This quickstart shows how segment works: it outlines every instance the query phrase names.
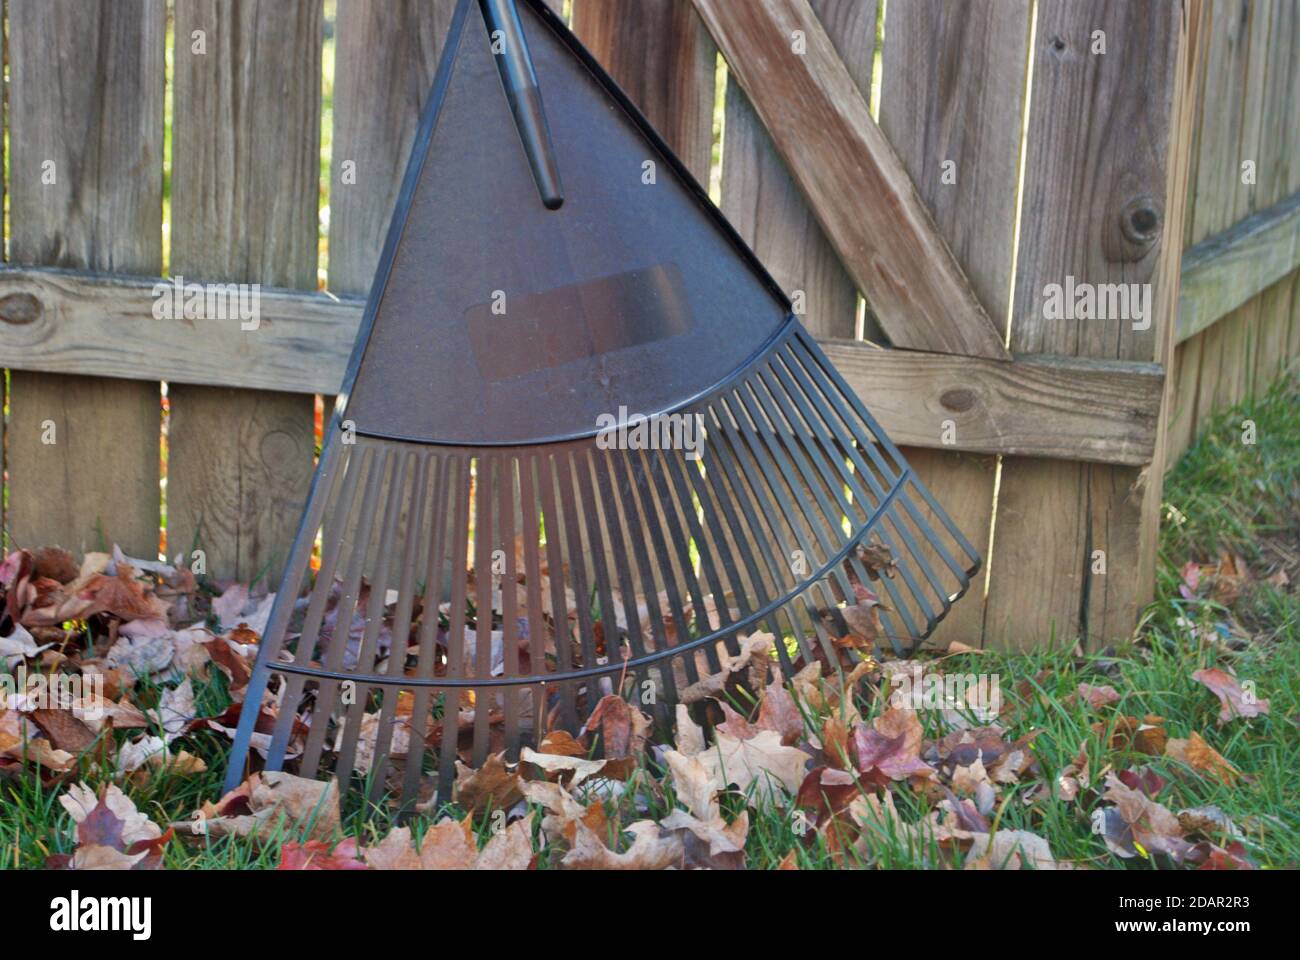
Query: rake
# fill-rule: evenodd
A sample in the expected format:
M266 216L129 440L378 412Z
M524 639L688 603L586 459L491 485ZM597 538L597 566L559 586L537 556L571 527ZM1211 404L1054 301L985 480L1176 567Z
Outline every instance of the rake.
M636 108L542 0L462 0L456 11L304 513L253 669L232 750L226 788L237 786L255 749L271 771L295 764L302 777L326 775L402 804L449 797L459 758L476 767L501 750L511 759L555 726L577 731L596 702L629 679L659 721L685 688L722 669L749 633L768 632L786 676L815 660L839 668L851 610L870 610L867 642L905 656L970 584L979 558L792 313L791 303Z

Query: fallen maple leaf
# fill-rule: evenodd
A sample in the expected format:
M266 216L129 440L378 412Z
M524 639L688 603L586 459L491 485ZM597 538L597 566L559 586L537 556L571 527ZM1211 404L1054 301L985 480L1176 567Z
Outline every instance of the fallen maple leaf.
M1166 745L1166 756L1187 764L1194 769L1209 774L1230 787L1241 775L1241 771L1216 751L1197 732L1193 731L1187 739L1170 739Z
M633 841L626 851L620 853L610 849L599 836L581 821L574 822L574 835L570 849L561 860L561 866L566 869L627 870L659 870L682 865L685 853L681 839L673 832L666 832L656 823L646 820L630 824L626 830L633 835Z
M791 794L796 794L803 780L809 756L797 748L785 746L776 731L762 731L755 736L742 741L718 732L714 747L697 754L697 758L717 783L734 783L742 793L748 792L752 785L756 787L755 796L772 798L773 787L780 786Z
M1113 686L1105 685L1096 686L1085 683L1080 683L1077 688L1077 696L1094 710L1099 710L1103 707L1116 703L1122 698Z
M718 697L732 680L744 679L752 690L760 689L765 683L772 663L770 655L774 642L774 635L770 633L756 633L740 639L740 653L734 657L728 654L724 647L719 651L720 671L704 677L697 682L684 687L679 691L678 702L687 705L712 697Z
M1058 863L1053 856L1045 839L1029 831L1021 830L999 830L991 837L986 833L974 834L963 869L997 869L1020 870L1025 863L1034 870L1050 870L1071 869L1070 865Z
M1224 725L1236 716L1247 718L1269 713L1269 699L1257 699L1253 690L1253 682L1250 688L1243 688L1235 676L1217 668L1199 669L1192 674L1192 678L1203 684L1218 697L1221 703L1219 723Z
M198 836L220 837L225 836L255 837L265 841L277 836L282 830L305 830L308 839L331 841L337 832L340 822L338 781L334 779L324 782L297 777L280 771L266 771L251 777L215 805L196 812L193 819L171 824L178 832ZM249 811L228 815L220 813L233 797L242 800L234 809Z
M78 847L69 859L51 858L50 866L67 866L73 869L157 869L161 864L163 848L173 835L170 829L164 833L158 826L137 810L133 802L115 785L110 785L98 795L86 785L76 782L58 800L75 822Z
M453 789L453 801L469 813L480 814L490 809L508 809L521 800L523 796L519 788L519 777L517 769L511 769L505 764L504 751L489 756L482 767L477 770L472 770L457 759L457 776Z
M1168 855L1176 864L1181 862L1193 846L1183 838L1183 830L1176 816L1165 807L1139 791L1126 786L1114 773L1107 775L1104 800L1114 804L1123 822L1131 831L1132 839L1138 846L1138 852L1148 856L1159 852ZM1132 855L1123 853L1123 844L1110 847L1121 856Z
M920 758L923 736L923 730L915 710L909 707L891 705L875 719L870 727L861 723L854 728L853 739L857 768L863 775L878 769L884 776L894 780L904 780L914 776L929 778L935 774L934 768Z

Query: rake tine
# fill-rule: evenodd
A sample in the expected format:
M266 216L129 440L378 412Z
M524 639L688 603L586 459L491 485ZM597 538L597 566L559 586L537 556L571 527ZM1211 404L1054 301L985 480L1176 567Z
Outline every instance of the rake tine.
M326 527L333 532L323 543L322 561L313 588L294 659L295 667L307 667L315 653L325 605L332 588L337 563L347 530L346 518L351 514L360 477L373 469L374 451L367 446L351 453L343 470L344 479L339 498L340 522ZM279 712L269 745L266 769L275 771L281 768L303 696L304 687L307 677L301 674L287 674Z
M785 559L793 556L788 540L775 520L777 515L762 484L756 482L751 452L741 424L734 417L723 399L719 398L711 409L719 430L717 436L725 443L724 455L718 458L731 488L735 492L750 533L746 541L756 544L772 579L774 595L779 595L796 582L791 562ZM811 659L804 632L795 612L801 605L810 623L816 622L815 606L807 591L802 591L795 607L785 609L784 613L791 627L791 632L804 658ZM793 666L782 643L777 649L787 676L793 675ZM778 561L770 546L775 540L783 558ZM742 496L745 490L750 490L750 496ZM780 635L781 631L777 628L773 633Z
M442 590L449 494L455 481L453 468L458 461L451 455L437 457L437 470L432 499L431 529L424 571L424 601L418 638L418 653L417 676L430 677L435 676L437 661L436 635L443 594ZM420 685L414 692L406 766L400 802L404 814L417 794L426 746L426 732L429 728L431 688Z
M687 524L691 539L696 545L700 566L714 599L714 607L718 615L720 625L726 626L733 622L727 603L726 592L716 570L712 555L712 548L700 524L694 502L698 495L693 482L688 485L684 477L679 451L665 457L669 478ZM733 635L728 635L725 642L729 652L733 656L739 653L738 642ZM708 632L713 629L706 607L699 612L704 614L706 627L702 632Z
M356 533L357 542L349 559L347 578L336 610L338 615L325 657L324 668L336 672L342 667L362 578L362 571L374 525L374 517L385 480L390 480L396 454L390 450L384 452L381 466L368 476ZM300 765L303 777L311 778L316 775L328 727L333 714L340 682L332 678L322 678L319 683L312 715L312 722ZM344 771L341 777L345 783L351 771Z
M474 535L476 584L477 588L475 626L475 673L477 678L485 679L491 676L492 653L493 589L493 512L498 457L489 455L479 459L475 501L476 522ZM475 688L474 692L474 724L471 766L480 768L487 759L491 712L496 696L486 688Z
M639 612L635 600L635 588L632 582L623 521L611 484L611 458L608 452L596 448L592 453L593 467L609 544L609 552L613 556L627 632L627 642L634 656L642 656L646 653ZM634 670L633 679L636 688L642 689L647 677L645 669Z
M427 503L431 493L429 481L432 457L426 452L418 456L418 472L411 493L411 512L410 523L405 536L398 599L394 614L393 645L386 662L384 676L391 678L401 677L404 671L415 597L415 577L417 570L417 551L423 539ZM399 686L391 684L383 687L374 754L374 773L369 799L372 804L377 803L383 792L390 763L388 755L391 744L396 712L401 694ZM413 732L408 740L416 739Z
M566 450L555 457L555 473L560 499L567 550L568 567L575 594L577 620L582 650L582 667L592 667L597 661L595 633L591 610L591 589L587 574L580 519L576 508L574 492L575 484L570 453ZM581 721L586 717L579 716L576 720ZM590 702L585 709L590 710Z
M835 388L829 389L823 384L823 393L840 416L845 419L845 404L856 413L860 421L865 424L880 445L891 457L896 473L905 461L898 449L879 426L853 391L849 388L833 365L829 363L811 338L801 331L798 340L801 355L807 358L806 368L813 372L815 379L826 378ZM913 486L920 490L927 502L942 520L943 524L959 547L974 564L972 569L963 569L949 556L945 555L945 562L957 573L973 574L978 567L977 554L952 520L940 508L922 484L913 479ZM869 448L874 451L874 445L867 444Z
M550 455L543 453L538 457L538 481L541 489L550 585L552 589L552 608L555 624L554 647L558 671L563 672L572 668L571 641L564 584L561 539L562 524L555 506L555 497ZM560 684L561 721L567 728L576 725L575 691L573 684ZM583 598L575 598L580 608ZM543 700L543 709L547 708Z
M527 580L529 655L533 675L544 673L547 642L547 630L544 618L540 560L541 520L534 478L535 466L533 457L525 457L519 461L520 489L524 545L524 558ZM544 685L532 687L534 736L541 734L547 708Z
M689 556L688 539L682 529L677 510L677 504L668 488L665 476L666 469L664 461L671 458L650 458L642 451L642 455L648 464L648 474L654 483L654 490L658 496L658 507L668 526L668 541L675 549L677 562L693 606L694 619L698 629L700 618L704 616L705 628L702 633L708 633L707 609L697 576ZM715 649L709 644L701 651L705 656L710 672L717 673L722 669ZM687 629L684 620L678 627L679 631ZM688 503L685 508L693 514ZM664 571L666 581L670 574Z
M472 460L463 456L458 458L463 467L456 490L456 501L453 527L451 581L451 602L448 614L446 678L465 678L464 645L466 627L468 531ZM438 804L442 805L450 801L459 741L460 696L456 687L445 687L443 703L443 732L439 757Z
M797 447L787 437L787 431L780 428L778 419L761 389L751 381L741 388L742 401L752 411L751 403L756 400L771 426L770 436L765 432L764 438L792 492L804 513L813 535L827 556L834 554L837 548L836 533L830 519L835 513L797 452ZM834 648L819 616L815 625L829 661L836 663ZM831 575L846 596L853 595L843 568L840 564ZM821 511L820 516L808 501L808 494L812 495ZM803 482L801 495L798 480L791 472L792 464ZM833 598L827 609L834 606Z
M662 647L676 646L682 642L686 626L685 612L677 586L678 578L674 575L671 557L668 551L661 523L663 516L654 497L644 462L637 451L625 450L622 458L635 488L644 530L649 533L654 553L653 557L654 569L651 575L652 585L662 581L673 623L674 641L670 641L668 627L656 612L655 618L661 627ZM686 656L682 661L688 684L698 683L699 677L695 656ZM647 594L648 606L659 608L658 591ZM670 668L661 671L667 682L675 685Z
M938 595L946 601L946 592L937 584L933 573L907 527L898 519L896 511L891 508L888 514L892 526L907 547L908 555L917 559ZM958 578L963 580L960 567L954 562L926 524L918 518L909 497L901 496L902 506L922 530L926 531L927 542L936 547L948 567ZM871 476L857 448L861 447L886 477L893 481L888 468L884 463L874 445L869 442L845 445L847 450L861 470ZM912 577L908 564L900 563L899 568L913 595L919 598L924 594ZM841 398L839 403L831 402L840 417L846 424L850 424ZM819 385L823 395L828 399L833 399L824 382ZM801 364L808 373L820 372L816 363L811 366ZM932 612L927 612L927 621L931 626L934 621ZM834 428L834 422L828 416L825 421ZM887 542L896 553L895 548Z
M522 462L513 456L501 458L498 485L500 497L497 503L499 521L497 545L503 552L505 567L501 580L503 669L507 676L520 676L517 613L518 578L515 528L517 493L516 469L522 469ZM519 706L520 692L515 686L506 687L503 696L504 726L506 758L512 761L516 759L519 745Z
M629 533L628 537L641 578L641 585L650 621L652 649L658 649L660 638L666 645L667 631L663 621L654 578L654 570L651 564L642 533L650 529L650 521L642 516L637 498L628 472L625 453L621 451L606 451L626 514ZM668 699L676 700L676 685L671 666L657 670L657 675L662 681ZM666 707L656 685L656 707L662 707L660 722L666 724L669 720ZM637 635L638 647L633 648L639 654L645 652L644 633L644 628ZM632 605L635 609L635 593L630 593Z
M355 482L347 478L352 474L352 458L338 440L339 430L336 416L331 422L319 465L308 498L308 503L288 559L285 578L278 591L252 674L245 691L245 702L256 705L242 711L233 743L223 791L228 793L239 785L246 763L250 742L275 661L282 649L287 626L308 568L312 548L330 499L343 483L341 500L350 501ZM277 719L277 732L281 720L285 721L285 735L277 751L274 737L268 753L266 769L279 770L282 763L289 731L296 715L297 695L290 699L284 695L286 681L301 690L301 677L290 676L282 681L280 715ZM331 563L337 556L336 548L331 555ZM301 655L303 659L310 657L310 652Z
M600 606L600 620L605 648L605 662L614 662L621 658L618 641L618 628L607 565L608 555L601 529L601 520L592 487L590 452L574 453L573 462L581 504L581 517L587 545L587 554L591 559L596 581L596 593ZM588 708L593 708L599 697L594 697ZM605 677L600 680L608 682L611 678Z
M407 479L412 473L415 458L413 453L402 455L395 452L392 461L393 471L389 478L389 490L381 532L378 556L365 616L366 622L353 671L357 676L373 675L379 633L383 625L387 587L396 531L403 504ZM336 771L341 778L350 778L354 769L360 730L372 688L354 681L354 698L344 711L341 749L337 752Z
M763 553L769 556L769 566L774 572L779 569L785 571L780 582L785 582L785 575L794 576L791 567L794 555L791 545L776 518L784 519L799 546L807 557L816 557L817 553L807 540L804 531L795 522L795 514L779 485L775 483L765 485L753 480L750 487L758 501L759 515L768 521L772 537L776 542L784 563L779 563L770 556L769 540L760 534L755 539ZM723 435L737 455L743 476L749 479L762 475L755 464L759 449L753 428L731 408L738 400L734 393L730 398L720 398L719 402L730 420L736 425L741 443L737 444L734 433L724 430ZM807 638L798 623L794 623L794 635L804 659L811 661L813 657ZM815 598L811 596L812 589L800 593L810 624L816 624L819 619L815 611ZM816 584L817 591L823 593L827 605L833 602L823 584ZM768 499L769 492L777 500L775 507Z
M742 616L749 614L745 574L753 589L758 605L763 607L768 601L769 595L762 573L755 560L750 546L748 533L742 526L732 502L743 495L735 484L728 486L731 480L730 464L726 463L726 453L709 444L706 448L710 455L704 462L703 478L707 481L718 509L705 511L715 529L714 536L724 554L724 564L732 579L732 585ZM768 620L768 628L778 639L781 635L779 624L775 616ZM729 550L733 543L745 568L742 572ZM752 507L746 500L741 506L747 517L752 517ZM718 414L711 406L708 412L714 423L718 423ZM778 652L783 659L786 655L783 646L778 643ZM720 524L724 519L726 526L725 531ZM775 585L778 592L780 588L778 580ZM718 434L720 439L722 431L719 425Z
M804 528L796 522L801 512L807 524L807 531L811 533L826 556L832 555L834 549L823 525L813 512L805 497L800 495L800 485L791 471L791 464L782 444L775 439L775 424L767 421L755 410L752 391L747 385L742 385L734 392L740 406L745 410L764 444L770 460L775 464L799 510L797 514L789 502L783 498L781 488L773 484L783 516L790 522L800 546L808 555L817 556L818 552L806 538ZM831 574L846 596L852 592L841 569L837 569ZM757 452L754 434L746 427L741 428L752 448ZM834 605L833 597L827 589L824 593L830 607Z
M778 390L765 380L768 389L773 395L788 423L792 434L799 437L799 444L808 458L813 461L843 510L851 512L851 507L844 495L841 483L835 482L847 480L861 498L862 492L854 476L843 471L838 476L829 466L815 444L808 442L798 420L794 417L785 401L789 399L798 405L797 395L791 391L791 386L783 382L784 390ZM868 578L855 552L850 557L850 562L859 580L865 584ZM934 614L923 597L914 588L913 592L928 619ZM827 448L831 448L827 439L816 424L809 420L808 425ZM915 633L915 628L900 602L900 610L909 628ZM898 602L896 591L890 589L890 580L883 577L887 592ZM819 491L819 501L823 510L830 510L830 505ZM911 582L905 570L904 577Z

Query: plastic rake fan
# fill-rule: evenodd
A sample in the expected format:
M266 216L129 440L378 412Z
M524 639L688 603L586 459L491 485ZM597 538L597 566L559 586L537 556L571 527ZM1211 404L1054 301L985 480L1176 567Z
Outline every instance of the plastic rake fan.
M815 659L843 664L844 607L879 595L877 637L901 654L929 632L966 588L980 561L793 314L788 300L666 145L564 25L538 0L518 11L510 0L463 0L456 11L305 511L250 681L228 769L227 788L238 785L254 747L272 770L296 763L299 775L368 779L371 796L448 797L458 756L475 766L502 749L511 757L554 725L575 729L626 671L663 721L680 688L714 672L747 634L769 631L786 674ZM299 599L319 541L319 567L307 597Z

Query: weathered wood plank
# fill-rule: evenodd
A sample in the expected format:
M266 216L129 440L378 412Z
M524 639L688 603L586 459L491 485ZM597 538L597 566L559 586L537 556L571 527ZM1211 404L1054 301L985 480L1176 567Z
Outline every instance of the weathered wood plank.
M1300 193L1296 193L1277 204L1249 216L1225 231L1208 238L1185 252L1182 265L1183 272L1177 335L1180 342L1196 335L1300 267Z
M215 279L311 289L316 287L322 22L321 0L176 0L172 272L189 280ZM168 550L204 550L210 575L247 580L259 576L278 580L309 484L313 450L313 400L302 396L179 386L171 392ZM194 31L202 31L205 52L199 52Z
M740 85L729 74L725 98L725 118L723 130L721 210L786 292L795 300L801 321L816 337L850 339L855 337L858 290L779 155L773 141ZM819 0L815 9L837 51L865 100L870 98L871 70L876 38L877 0Z
M340 0L336 22L334 120L331 162L328 287L337 294L367 294L387 233L418 125L420 113L430 89L455 5L454 0Z
M1030 4L1024 0L979 0L958 7L940 0L916 0L889 6L886 12L880 125L988 313L998 324L1005 323L1010 300L1017 189L1030 24ZM903 451L914 469L987 563L993 516L996 459L908 447ZM983 642L984 572L936 631L932 642L942 646L954 640L977 647ZM967 431L983 432L983 427L943 403L941 399L915 411L927 416L931 438L941 436L948 421L961 437Z
M100 0L13 0L9 4L11 195L10 257L13 262L152 274L161 270L161 222L165 13L164 0L149 0L123 5ZM7 468L10 476L8 530L15 543L31 547L57 542L74 551L97 550L116 541L131 554L148 557L157 554L159 537L161 397L157 383L14 372L11 381Z
M261 327L253 331L241 331L238 320L221 322L156 319L152 312L155 291L171 283L49 269L0 269L0 356L21 369L58 369L94 376L110 369L125 378L155 379L164 374L173 382L262 391L272 389L310 394L335 392L340 384L364 307L362 298L269 289L261 290ZM959 450L993 453L1017 453L1138 464L1150 459L1161 372L1154 364L1029 355L1008 362L884 349L861 343L826 340L824 350L897 442L946 449L934 427L937 418L955 420Z
M689 4L671 0L641 0L630 5L622 0L575 0L572 10L573 31L623 89L700 183L708 186L711 162L717 49L698 14Z
M1012 337L1013 350L1150 361L1158 357L1162 290L1156 290L1148 328L1125 317L1086 321L1053 319L1043 307L1049 284L1066 284L1068 276L1090 284L1150 282L1166 244L1178 252L1184 196L1168 198L1168 149L1182 4L1142 4L1043 0L1039 4ZM1010 646L1039 645L1051 638L1068 644L1081 635L1098 644L1131 633L1141 601L1138 536L1143 514L1137 469L1038 462L1008 458L1003 462L986 618L986 641ZM1093 52L1097 30L1104 31L1105 53Z
M1222 0L1210 5L1208 13L1211 18L1206 56L1206 81L1203 100L1195 192L1196 196L1188 242L1193 245L1230 227L1237 219L1234 213L1235 195L1240 176L1237 160L1244 120L1243 105L1248 75L1250 0Z
M807 0L755 0L741 5L717 0L693 0L720 48L845 266L867 298L894 346L1005 359L1003 341L940 235L906 171L870 114L859 90Z
M1208 19L1203 0L1186 0L1174 11L1177 20L1174 26L1176 48L1170 105L1165 194L1166 219L1165 238L1152 280L1154 290L1152 323L1157 329L1155 360L1169 373L1165 380L1152 462L1139 473L1136 488L1141 495L1137 543L1136 597L1140 606L1155 595L1161 523L1164 475L1171 460L1171 420L1174 414L1175 389L1172 367L1175 361L1177 317L1182 269L1181 239L1186 233L1188 186L1192 176L1191 147L1196 135L1198 90L1202 87L1205 44L1202 36ZM1106 503L1128 505L1128 491L1117 490ZM1112 484L1126 483L1130 477L1117 468L1109 473ZM1111 628L1131 632L1131 625L1120 622ZM1126 531L1119 532L1115 540L1127 539Z

